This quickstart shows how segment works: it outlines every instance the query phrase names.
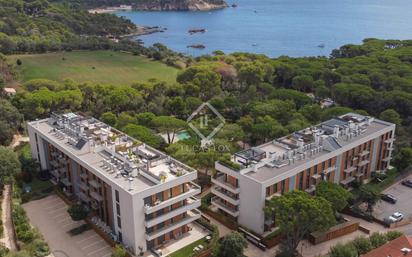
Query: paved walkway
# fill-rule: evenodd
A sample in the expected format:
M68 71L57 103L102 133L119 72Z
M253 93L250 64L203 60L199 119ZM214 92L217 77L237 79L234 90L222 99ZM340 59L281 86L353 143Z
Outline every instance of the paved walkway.
M4 188L3 193L3 197L1 205L2 211L1 220L2 218L4 233L4 237L0 240L5 246L6 247L11 250L15 250L17 249L15 236L13 230L12 216L11 209L11 186L9 185L5 185Z

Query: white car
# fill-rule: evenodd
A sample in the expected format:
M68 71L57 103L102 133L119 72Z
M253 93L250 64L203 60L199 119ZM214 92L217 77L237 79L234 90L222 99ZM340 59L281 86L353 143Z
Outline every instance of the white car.
M404 217L404 215L403 214L399 212L396 212L394 213L388 218L390 222L394 223L397 222L401 221Z

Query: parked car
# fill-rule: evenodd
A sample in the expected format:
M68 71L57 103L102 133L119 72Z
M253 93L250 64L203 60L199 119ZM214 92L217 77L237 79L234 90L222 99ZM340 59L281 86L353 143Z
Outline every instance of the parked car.
M408 187L412 188L412 180L408 179L402 181L402 185L404 185Z
M390 194L382 194L381 197L382 200L390 203L395 204L397 202L397 198L394 196Z
M404 216L403 214L399 212L396 212L392 214L388 219L391 223L393 223L398 222L403 220Z

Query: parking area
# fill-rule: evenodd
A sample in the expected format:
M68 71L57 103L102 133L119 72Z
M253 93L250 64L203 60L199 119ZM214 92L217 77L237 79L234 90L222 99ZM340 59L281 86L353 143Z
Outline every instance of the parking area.
M412 214L412 188L402 185L400 181L387 189L382 193L394 195L397 199L396 204L392 204L385 201L379 201L374 209L374 216L379 219L383 220L391 215L395 212L400 212L406 217L410 217ZM407 178L412 180L412 175Z
M110 246L93 230L88 230L79 235L73 236L69 235L68 231L81 225L84 224L84 221L73 221L67 212L68 207L65 202L55 195L51 195L43 199L29 202L23 205L32 225L38 228L48 243L55 257L107 257L111 256L112 250Z

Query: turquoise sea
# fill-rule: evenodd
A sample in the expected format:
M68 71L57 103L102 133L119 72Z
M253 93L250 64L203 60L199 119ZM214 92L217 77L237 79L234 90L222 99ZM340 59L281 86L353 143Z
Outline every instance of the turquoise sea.
M159 26L167 28L166 32L147 35L139 37L147 46L157 42L163 43L173 50L197 56L219 50L229 53L240 51L247 52L262 53L272 57L287 55L297 57L306 56L329 55L332 49L348 43L360 43L365 38L400 39L412 39L412 0L261 0L227 0L230 5L234 3L239 7L207 12L116 12L117 15L127 17L137 24L149 26ZM206 29L207 33L190 35L188 29ZM204 44L206 49L194 49L186 47L193 44Z

